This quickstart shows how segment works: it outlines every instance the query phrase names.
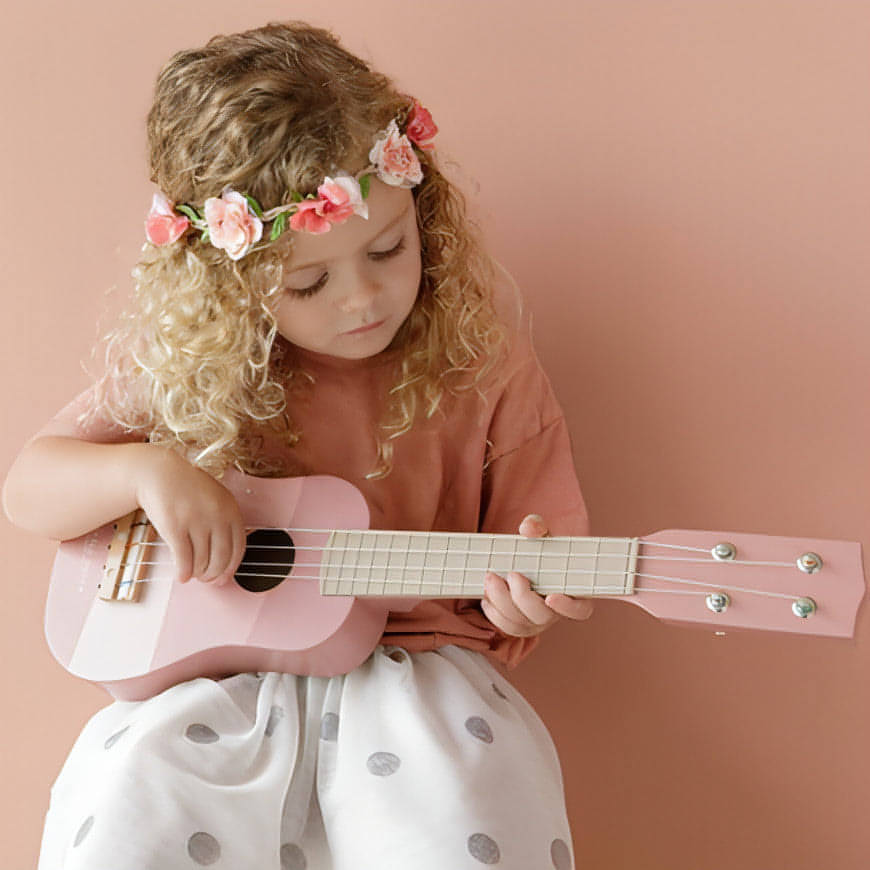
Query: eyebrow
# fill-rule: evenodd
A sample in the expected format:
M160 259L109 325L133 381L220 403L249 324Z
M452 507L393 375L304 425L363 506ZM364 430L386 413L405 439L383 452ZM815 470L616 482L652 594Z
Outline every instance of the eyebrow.
M362 247L366 247L371 244L403 220L414 206L413 201L398 215L384 227ZM287 272L290 273L324 265L326 261L315 261L298 265L291 262L288 266Z

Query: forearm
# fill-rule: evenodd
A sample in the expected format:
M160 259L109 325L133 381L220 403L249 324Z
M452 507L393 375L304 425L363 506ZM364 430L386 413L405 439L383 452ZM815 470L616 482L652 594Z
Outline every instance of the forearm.
M95 443L65 436L41 436L26 445L10 469L3 488L3 507L9 519L18 526L51 538L62 540L78 536L129 512L138 506L137 493L138 472L146 461L157 461L170 451L141 442L125 443Z

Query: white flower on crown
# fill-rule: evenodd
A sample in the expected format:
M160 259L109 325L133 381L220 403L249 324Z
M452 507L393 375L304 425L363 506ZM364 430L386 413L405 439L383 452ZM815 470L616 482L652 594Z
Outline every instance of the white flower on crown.
M400 132L396 121L392 120L384 132L384 137L378 139L369 154L369 160L376 168L379 179L390 186L410 188L420 183L423 178L422 168L408 137Z

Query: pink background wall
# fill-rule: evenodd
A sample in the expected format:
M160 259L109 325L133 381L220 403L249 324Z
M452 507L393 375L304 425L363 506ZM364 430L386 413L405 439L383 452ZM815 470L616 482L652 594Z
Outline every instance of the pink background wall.
M870 3L841 0L490 2L260 2L253 13L228 0L124 4L102 0L65 4L41 1L7 10L2 36L2 259L4 280L2 472L27 436L87 382L78 362L87 357L98 320L127 286L151 192L145 173L142 121L157 68L174 50L273 19L299 17L330 26L429 105L441 127L441 151L460 163L492 247L526 290L541 353L566 408L596 534L632 535L669 527L724 529L870 541L868 220L870 122L867 97ZM514 677L549 725L562 754L579 867L856 869L867 865L870 762L865 738L870 712L870 608L861 610L854 642L694 630L663 625L627 604L610 602L586 625L561 624ZM4 866L33 867L50 784L84 720L106 700L101 691L71 679L50 659L40 629L52 545L3 523L3 767L0 790Z

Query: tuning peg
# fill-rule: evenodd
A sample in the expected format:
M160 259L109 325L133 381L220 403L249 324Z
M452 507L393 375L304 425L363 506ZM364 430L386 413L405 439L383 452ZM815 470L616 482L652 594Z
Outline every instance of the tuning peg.
M720 542L713 547L710 554L718 561L729 561L735 559L737 552L736 546L734 544L727 542Z
M800 618L807 618L813 614L817 608L815 601L811 598L807 597L802 597L795 600L792 604L792 610L794 614Z
M720 613L726 610L730 603L730 598L725 592L715 592L707 595L705 599L707 607L712 611L716 613Z
M812 574L819 572L823 565L821 557L817 554L813 552L807 552L802 555L796 560L798 568L805 573Z

